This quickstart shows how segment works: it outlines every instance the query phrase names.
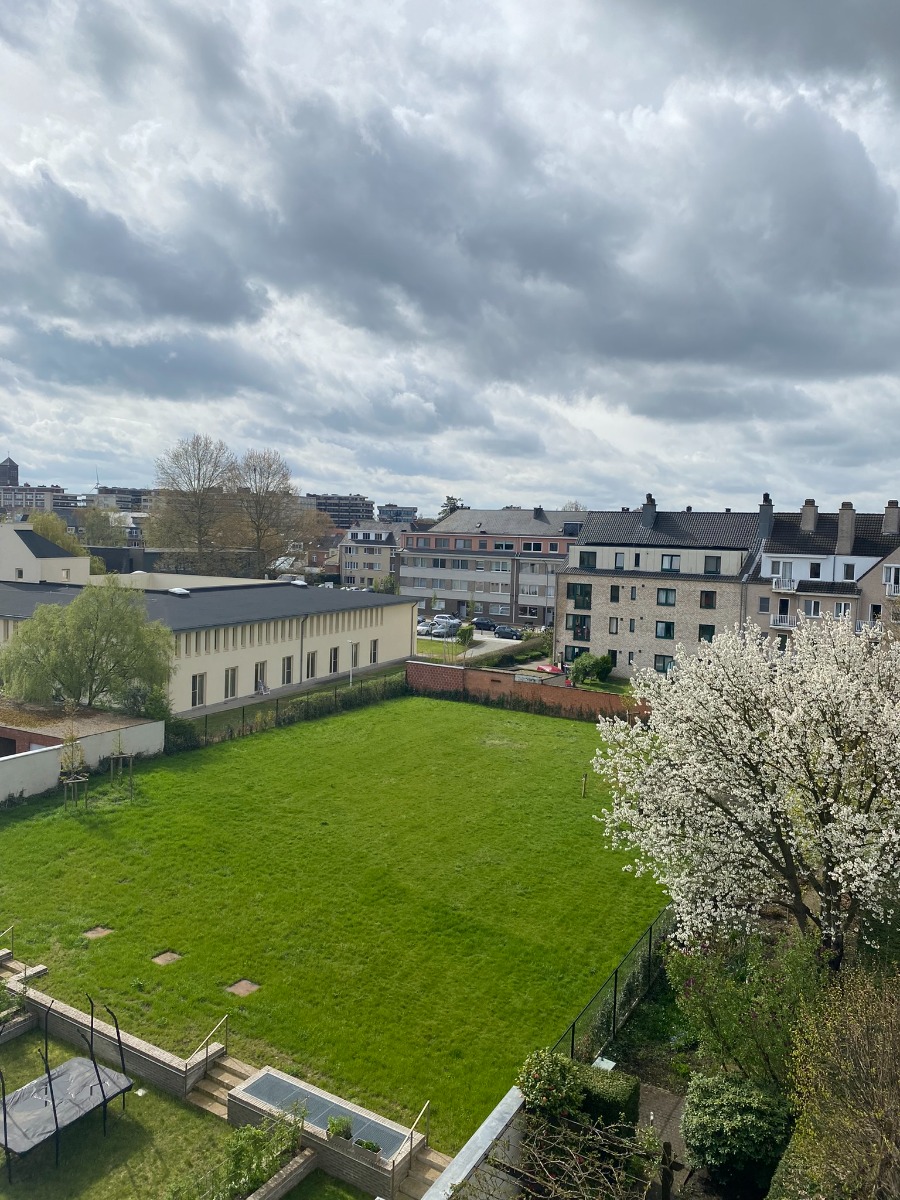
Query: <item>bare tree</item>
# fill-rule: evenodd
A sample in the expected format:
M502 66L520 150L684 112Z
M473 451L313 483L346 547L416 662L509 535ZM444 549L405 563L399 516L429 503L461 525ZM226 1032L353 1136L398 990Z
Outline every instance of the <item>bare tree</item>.
M246 534L244 542L254 552L256 572L260 577L279 558L285 555L296 538L299 527L299 490L292 484L290 468L281 454L276 449L249 450L233 464L230 476L231 504Z
M154 540L179 547L189 547L199 555L215 545L218 526L222 518L224 490L233 474L235 461L232 453L222 440L214 440L207 435L195 434L191 437L180 440L156 460L156 483L161 492L154 533Z
M562 511L581 512L587 511L586 506L577 499L568 501L562 505Z

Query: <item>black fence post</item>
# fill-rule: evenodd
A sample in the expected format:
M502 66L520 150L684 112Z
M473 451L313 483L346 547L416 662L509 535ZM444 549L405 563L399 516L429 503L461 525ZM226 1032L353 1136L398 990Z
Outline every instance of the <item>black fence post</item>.
M613 994L612 1017L612 1024L611 1037L615 1039L617 1028L617 1012L618 990L618 967L614 970L613 981Z
M243 738L245 731L245 706L242 706L241 713L241 735Z
M574 1060L575 1056L575 1022L573 1022L571 1026L571 1041L570 1058Z
M652 921L647 931L648 937L647 970L647 989L649 989L652 979L652 959L653 937L653 925Z
M276 698L275 711L275 723L277 727L279 720L279 715L280 703L279 698Z
M208 731L208 714L205 714L204 721L204 745L208 745L209 738Z

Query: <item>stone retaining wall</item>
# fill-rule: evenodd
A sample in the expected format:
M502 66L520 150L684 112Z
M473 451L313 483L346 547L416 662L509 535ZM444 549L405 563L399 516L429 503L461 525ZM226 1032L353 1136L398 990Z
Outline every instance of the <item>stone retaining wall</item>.
M308 1148L303 1150L261 1187L252 1193L248 1200L281 1200L319 1165L317 1153Z
M185 1060L135 1036L122 1031L121 1038L126 1070L177 1098L184 1098L203 1077L207 1067L206 1051L194 1054L191 1059ZM91 1020L88 1014L38 991L11 981L7 986L8 990L22 997L27 1010L35 1015L38 1025L43 1029L46 1014L49 1034L73 1046L83 1054L88 1054L84 1038L90 1039ZM114 1025L94 1018L94 1051L97 1058L116 1068L122 1068ZM210 1065L225 1053L225 1045L215 1042L209 1046L208 1059Z

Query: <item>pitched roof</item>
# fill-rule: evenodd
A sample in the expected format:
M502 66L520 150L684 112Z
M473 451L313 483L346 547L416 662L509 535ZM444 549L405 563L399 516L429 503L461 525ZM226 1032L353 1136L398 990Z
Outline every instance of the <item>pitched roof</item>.
M174 632L326 613L402 605L411 606L417 603L416 599L382 593L352 592L326 588L298 587L294 583L274 583L192 589L186 597L164 592L145 592L149 618L161 622ZM81 592L82 587L51 584L0 584L0 617L23 619L31 616L38 605L46 603L67 604Z
M35 558L41 559L78 557L32 530L15 530L17 535Z
M775 513L772 534L765 545L767 553L773 555L783 554L798 555L827 556L833 554L837 539L838 513L818 513L815 530L811 532L800 529L801 513ZM882 558L900 546L900 534L882 534L883 514L857 513L855 517L855 536L851 552L853 556Z
M580 545L607 545L721 549L749 549L759 542L759 514L755 513L657 511L653 525L649 528L642 524L642 510L602 511L588 513L579 541Z
M563 536L563 524L572 522L582 525L588 513L566 510L545 510L538 505L536 508L472 509L460 509L433 525L428 532L493 536L497 535L546 537Z

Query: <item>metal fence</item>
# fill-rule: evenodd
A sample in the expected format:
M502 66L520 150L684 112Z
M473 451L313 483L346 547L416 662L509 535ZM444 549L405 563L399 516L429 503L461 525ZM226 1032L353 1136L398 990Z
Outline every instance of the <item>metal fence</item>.
M662 964L662 949L674 926L674 914L669 905L650 925L553 1047L554 1051L584 1062L592 1062L614 1038L633 1010L649 989Z

